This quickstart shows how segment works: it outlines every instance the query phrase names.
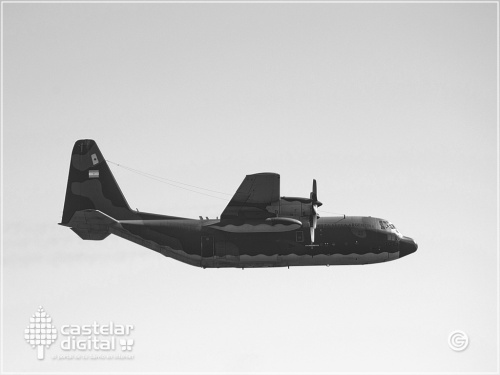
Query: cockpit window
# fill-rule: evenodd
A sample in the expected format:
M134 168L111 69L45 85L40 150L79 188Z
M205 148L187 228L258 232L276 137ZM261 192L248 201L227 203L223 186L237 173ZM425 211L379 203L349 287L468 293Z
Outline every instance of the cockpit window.
M385 220L379 220L379 223L382 230L385 230L399 234L401 234L400 233L395 226L395 225Z
M391 224L387 221L380 220L379 223L382 230L385 230L391 228L388 226L393 225Z

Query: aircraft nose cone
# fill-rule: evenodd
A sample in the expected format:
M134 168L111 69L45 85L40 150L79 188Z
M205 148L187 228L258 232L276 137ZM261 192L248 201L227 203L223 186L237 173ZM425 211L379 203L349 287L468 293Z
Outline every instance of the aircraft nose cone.
M418 245L413 239L409 237L403 236L404 237L400 239L399 244L399 257L401 258L408 255L413 253L418 249Z

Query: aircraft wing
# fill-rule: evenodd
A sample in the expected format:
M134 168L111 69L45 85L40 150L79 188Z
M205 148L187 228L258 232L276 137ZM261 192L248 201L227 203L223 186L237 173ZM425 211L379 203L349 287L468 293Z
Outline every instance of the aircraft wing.
M257 174L247 175L243 181L235 194L221 215L221 219L263 219L276 216L276 213L268 211L267 207L272 205L273 203L278 204L280 197L280 178L279 174L273 173L259 173Z

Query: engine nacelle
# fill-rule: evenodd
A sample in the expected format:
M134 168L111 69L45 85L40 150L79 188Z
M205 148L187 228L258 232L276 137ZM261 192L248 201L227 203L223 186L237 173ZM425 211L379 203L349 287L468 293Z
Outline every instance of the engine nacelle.
M313 211L312 204L312 200L308 198L284 197L280 198L279 217L289 217L298 219L302 221L308 220L311 215Z

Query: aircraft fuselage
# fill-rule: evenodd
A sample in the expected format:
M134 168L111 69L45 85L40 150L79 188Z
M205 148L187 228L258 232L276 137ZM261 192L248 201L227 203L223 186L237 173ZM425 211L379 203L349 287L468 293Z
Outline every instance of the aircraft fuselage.
M339 265L379 263L400 258L416 251L417 245L411 238L403 236L396 230L384 226L385 220L371 217L346 216L320 218L317 225L315 246L310 246L309 227L283 232L262 231L254 233L238 232L234 229L230 232L217 229L222 220L195 220L189 219L123 220L110 227L112 233L147 247L164 255L192 265L207 268L235 267L239 268L301 266L310 265Z
M316 180L313 180L312 190L308 198L280 196L280 174L266 172L247 175L222 213L220 220L196 220L136 211L130 208L104 157L93 140L77 140L72 151L62 219L60 224L69 227L84 240L102 240L113 234L188 264L205 268L235 267L239 268L362 264L377 263L397 259L416 251L418 246L412 239L401 235L394 225L383 219L355 216L319 217L318 208L323 204L318 200Z

